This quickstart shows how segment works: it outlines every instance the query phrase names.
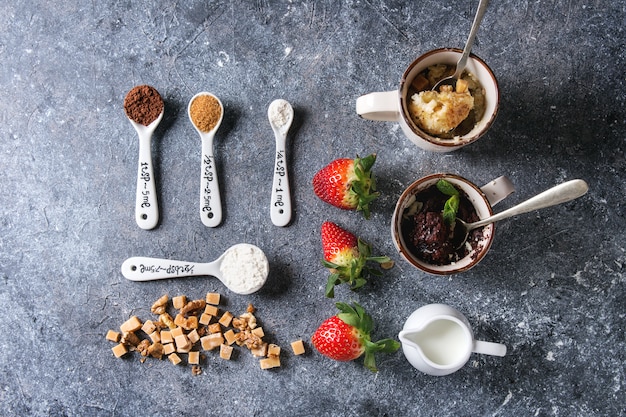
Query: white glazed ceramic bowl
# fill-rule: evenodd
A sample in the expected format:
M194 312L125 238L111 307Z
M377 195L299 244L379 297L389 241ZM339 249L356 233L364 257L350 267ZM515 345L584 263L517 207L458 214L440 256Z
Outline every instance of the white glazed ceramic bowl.
M485 218L493 214L491 206L486 196L481 189L469 181L455 174L439 173L421 178L411 184L402 194L397 203L392 217L391 232L394 245L402 257L413 266L425 272L435 275L448 275L467 271L479 263L487 253L492 243L495 229L493 223L483 227L483 238L479 243L477 250L473 251L457 262L445 265L434 265L424 262L411 252L405 242L401 227L403 212L413 203L415 195L433 185L440 179L444 179L463 190L476 209L479 218Z
M499 108L500 95L497 81L495 76L487 64L481 59L472 53L467 62L466 70L474 75L485 90L485 110L482 118L471 131L464 135L454 139L442 139L427 133L421 129L410 119L408 108L408 93L411 83L416 76L430 66L437 64L445 64L455 66L463 51L455 48L443 48L427 52L411 63L402 76L399 89L400 101L400 125L409 139L422 148L438 152L449 152L474 142L486 133L494 121Z

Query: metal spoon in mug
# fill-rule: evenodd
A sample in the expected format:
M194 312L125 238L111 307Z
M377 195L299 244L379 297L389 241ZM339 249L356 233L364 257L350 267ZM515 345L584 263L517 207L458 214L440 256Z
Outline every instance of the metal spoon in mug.
M455 71L453 75L444 78L438 81L432 88L433 91L438 91L442 85L451 85L454 91L457 81L462 75L465 68L479 27L490 0L480 0L477 11L472 24L470 32L461 56L456 65Z
M283 99L277 99L272 102L268 109L268 117L274 133L276 145L276 151L273 180L270 207L270 214L273 224L277 226L285 226L290 222L292 213L286 154L286 136L293 120L294 112L290 103Z
M158 117L147 126L140 124L129 118L128 119L138 134L139 140L139 151L135 209L135 218L139 227L146 230L152 229L157 225L159 218L158 204L156 190L156 182L154 178L151 151L151 139L153 134L163 117L164 111L161 111Z
M122 263L121 271L124 277L133 281L145 281L195 276L213 276L217 278L228 288L235 293L245 295L258 291L265 284L269 271L269 262L261 249L253 245L244 243L233 245L228 249L215 261L208 263L196 263L146 257L130 257Z
M580 179L576 179L560 184L545 191L523 202L504 211L473 223L467 223L457 217L455 227L455 236L460 236L464 234L463 238L457 249L464 245L471 230L520 214L526 213L531 211L556 205L573 200L585 194L588 190L588 186L586 182ZM460 228L458 233L456 228Z
M220 100L212 94L207 92L202 92L193 96L188 105L188 114L191 121L200 136L202 142L201 169L200 204L200 215L202 223L208 227L216 227L221 223L222 217L222 210L219 186L213 148L213 140L216 132L219 128L223 119L224 108ZM197 98L202 96L206 96L216 100L219 107L220 114L218 119L210 130L205 131L198 127L192 116L192 105Z

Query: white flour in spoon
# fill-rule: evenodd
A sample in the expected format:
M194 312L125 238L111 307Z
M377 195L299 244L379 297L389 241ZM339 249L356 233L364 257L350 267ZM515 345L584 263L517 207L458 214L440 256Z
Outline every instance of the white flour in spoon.
M278 128L285 126L291 117L291 109L289 104L286 100L278 99L271 103L269 111L269 116L271 124Z
M232 247L227 250L221 263L220 268L223 283L234 292L241 294L249 294L261 288L267 277L269 270L269 265L266 257L263 251L254 245L244 244L239 244Z

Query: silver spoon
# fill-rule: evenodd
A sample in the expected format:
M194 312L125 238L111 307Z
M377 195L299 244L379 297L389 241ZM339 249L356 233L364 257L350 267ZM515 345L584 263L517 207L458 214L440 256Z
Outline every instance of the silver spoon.
M136 122L129 118L128 119L138 134L139 140L139 151L137 180L135 210L135 215L136 221L139 227L146 230L152 229L157 225L159 218L159 213L156 190L156 182L154 178L151 151L151 141L153 133L163 118L164 110L160 114L153 122L146 126Z
M473 223L467 223L457 217L456 219L455 234L460 235L464 232L464 238L457 247L458 249L466 242L469 232L474 229L520 214L526 213L531 211L556 205L573 200L585 194L588 190L588 186L586 182L580 179L576 179L561 184L551 188L523 202L504 211ZM458 233L456 228L460 228Z
M232 246L228 249L215 261L208 263L196 263L147 257L130 257L122 263L121 271L124 277L132 281L145 281L193 276L213 276L217 278L228 288L235 293L246 295L257 291L265 284L269 271L269 262L261 249L253 245L244 243Z
M452 85L453 89L455 88L457 80L460 78L465 68L479 27L490 0L480 0L476 14L467 40L461 56L456 65L455 71L453 75L444 78L438 81L432 88L433 91L438 91L442 85Z
M273 224L277 226L285 226L290 222L292 213L286 154L286 136L293 120L294 112L290 103L282 99L277 99L272 102L268 109L268 118L274 133L276 146L276 151L270 207L270 214Z

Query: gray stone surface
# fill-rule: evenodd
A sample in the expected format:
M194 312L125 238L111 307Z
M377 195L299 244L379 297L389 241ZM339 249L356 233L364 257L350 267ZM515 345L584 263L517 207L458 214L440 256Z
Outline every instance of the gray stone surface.
M267 1L157 2L16 1L0 4L0 137L0 310L0 415L45 416L191 415L448 416L503 415L588 416L624 415L625 351L625 117L625 1L492 1L473 51L489 63L502 88L500 113L490 132L477 143L451 154L431 154L413 146L394 123L374 123L357 118L354 107L359 94L395 89L402 71L415 57L432 48L463 45L478 1ZM504 359L474 355L466 367L447 377L430 377L411 368L401 352L377 358L381 372L373 375L357 362L336 363L315 352L308 341L320 321L336 312L333 300L325 299L319 228L324 219L335 221L371 243L376 253L391 255L397 265L357 293L338 288L336 300L360 302L376 320L375 338L396 336L411 311L433 301L448 304L466 314L478 338L506 343L510 351ZM591 191L580 200L500 222L491 252L481 264L465 274L442 278L420 274L396 255L388 231L397 196L416 178L439 171L456 172L480 184L506 173L518 190L501 205L503 209L567 179L584 178ZM209 351L200 376L193 376L188 365L176 367L166 361L113 358L105 333L133 315L150 319L149 305L164 293L200 298L208 291L222 291L225 308L237 313L253 302L271 340L283 346L282 369L264 372L245 350L228 363ZM125 280L119 269L128 256L151 256L192 261L211 261L230 245L245 242L262 246L272 265L268 284L252 297L227 293L215 278L206 277L138 283ZM121 107L124 96L133 86L145 83L155 86L165 99L165 116L153 139L153 153L161 219L155 230L143 231L135 224L133 211L138 140ZM226 107L224 121L216 137L216 152L225 217L219 229L204 228L198 216L200 141L185 113L189 98L204 89L218 95ZM374 205L371 220L329 206L314 197L310 183L315 172L333 158L378 153L375 169L382 194ZM269 102L278 97L291 101L296 113L288 144L295 219L288 228L276 228L270 221L269 206L274 144L266 113ZM289 343L298 338L306 340L308 353L300 358L290 354Z

